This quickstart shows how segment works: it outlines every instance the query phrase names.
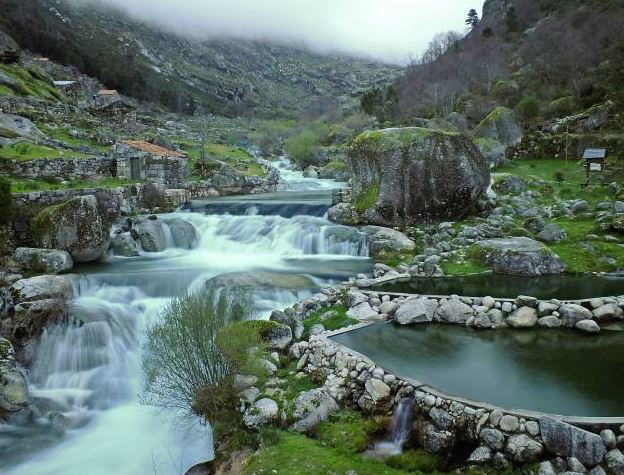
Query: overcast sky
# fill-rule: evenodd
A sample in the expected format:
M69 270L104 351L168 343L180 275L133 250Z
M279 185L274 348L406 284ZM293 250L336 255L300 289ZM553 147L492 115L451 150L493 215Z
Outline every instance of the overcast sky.
M434 34L444 31L465 29L464 21L470 8L474 8L481 12L482 0L174 0L95 0L113 4L128 10L133 16L168 26L180 32L190 32L200 35L227 35L240 37L263 38L300 42L322 51L339 51L371 56L378 59L395 62L405 62L411 54L417 54L422 51Z

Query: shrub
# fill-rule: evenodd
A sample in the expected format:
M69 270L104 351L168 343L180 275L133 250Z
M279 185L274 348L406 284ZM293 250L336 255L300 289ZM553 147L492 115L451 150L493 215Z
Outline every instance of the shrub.
M148 330L143 364L146 376L145 401L160 406L180 409L199 415L209 421L216 432L228 432L236 428L241 417L237 409L237 398L233 388L234 378L237 373L248 371L257 351L262 351L262 343L258 332L248 331L228 331L229 325L241 321L250 316L250 295L237 289L228 290L224 289L206 288L198 292L173 299L163 311L160 321Z
M311 165L317 165L319 161L318 157L320 141L319 137L313 130L305 130L286 140L284 144L284 152L303 169Z
M534 121L539 116L540 112L540 106L539 102L537 98L530 96L532 97L526 97L520 101L516 107L517 111L525 122L530 123Z

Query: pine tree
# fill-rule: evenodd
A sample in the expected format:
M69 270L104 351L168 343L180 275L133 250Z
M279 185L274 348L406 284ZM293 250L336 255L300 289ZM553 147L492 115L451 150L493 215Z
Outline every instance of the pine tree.
M479 22L479 17L477 12L474 8L469 10L467 19L465 20L465 24L472 28L473 29L476 27Z

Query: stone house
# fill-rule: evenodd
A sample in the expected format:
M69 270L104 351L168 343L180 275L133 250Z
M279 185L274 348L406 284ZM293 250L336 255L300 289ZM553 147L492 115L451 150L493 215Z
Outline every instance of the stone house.
M168 149L148 142L126 140L113 146L113 157L116 162L117 169L116 173L118 178L138 180L144 180L171 188L185 188L188 183L189 175L187 154L181 151Z

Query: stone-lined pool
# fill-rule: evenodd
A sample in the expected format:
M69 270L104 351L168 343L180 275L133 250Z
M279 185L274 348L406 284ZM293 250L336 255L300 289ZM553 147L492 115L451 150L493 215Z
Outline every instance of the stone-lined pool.
M415 278L408 282L399 282L382 285L371 289L380 292L389 292L412 293L427 295L450 295L454 294L472 296L491 296L497 298L514 298L519 295L528 295L541 299L552 299L569 300L620 295L624 295L624 277L598 277L590 275L555 275L534 277L503 275L486 273L466 276L435 278Z
M568 416L611 417L624 415L624 380L621 376L624 362L624 331L605 331L599 335L589 336L568 329L534 330L523 331L507 329L480 331L458 326L428 324L401 328L390 323L380 323L334 336L332 340L365 355L381 366L400 376L412 378L450 395L488 403L507 409L523 409Z

